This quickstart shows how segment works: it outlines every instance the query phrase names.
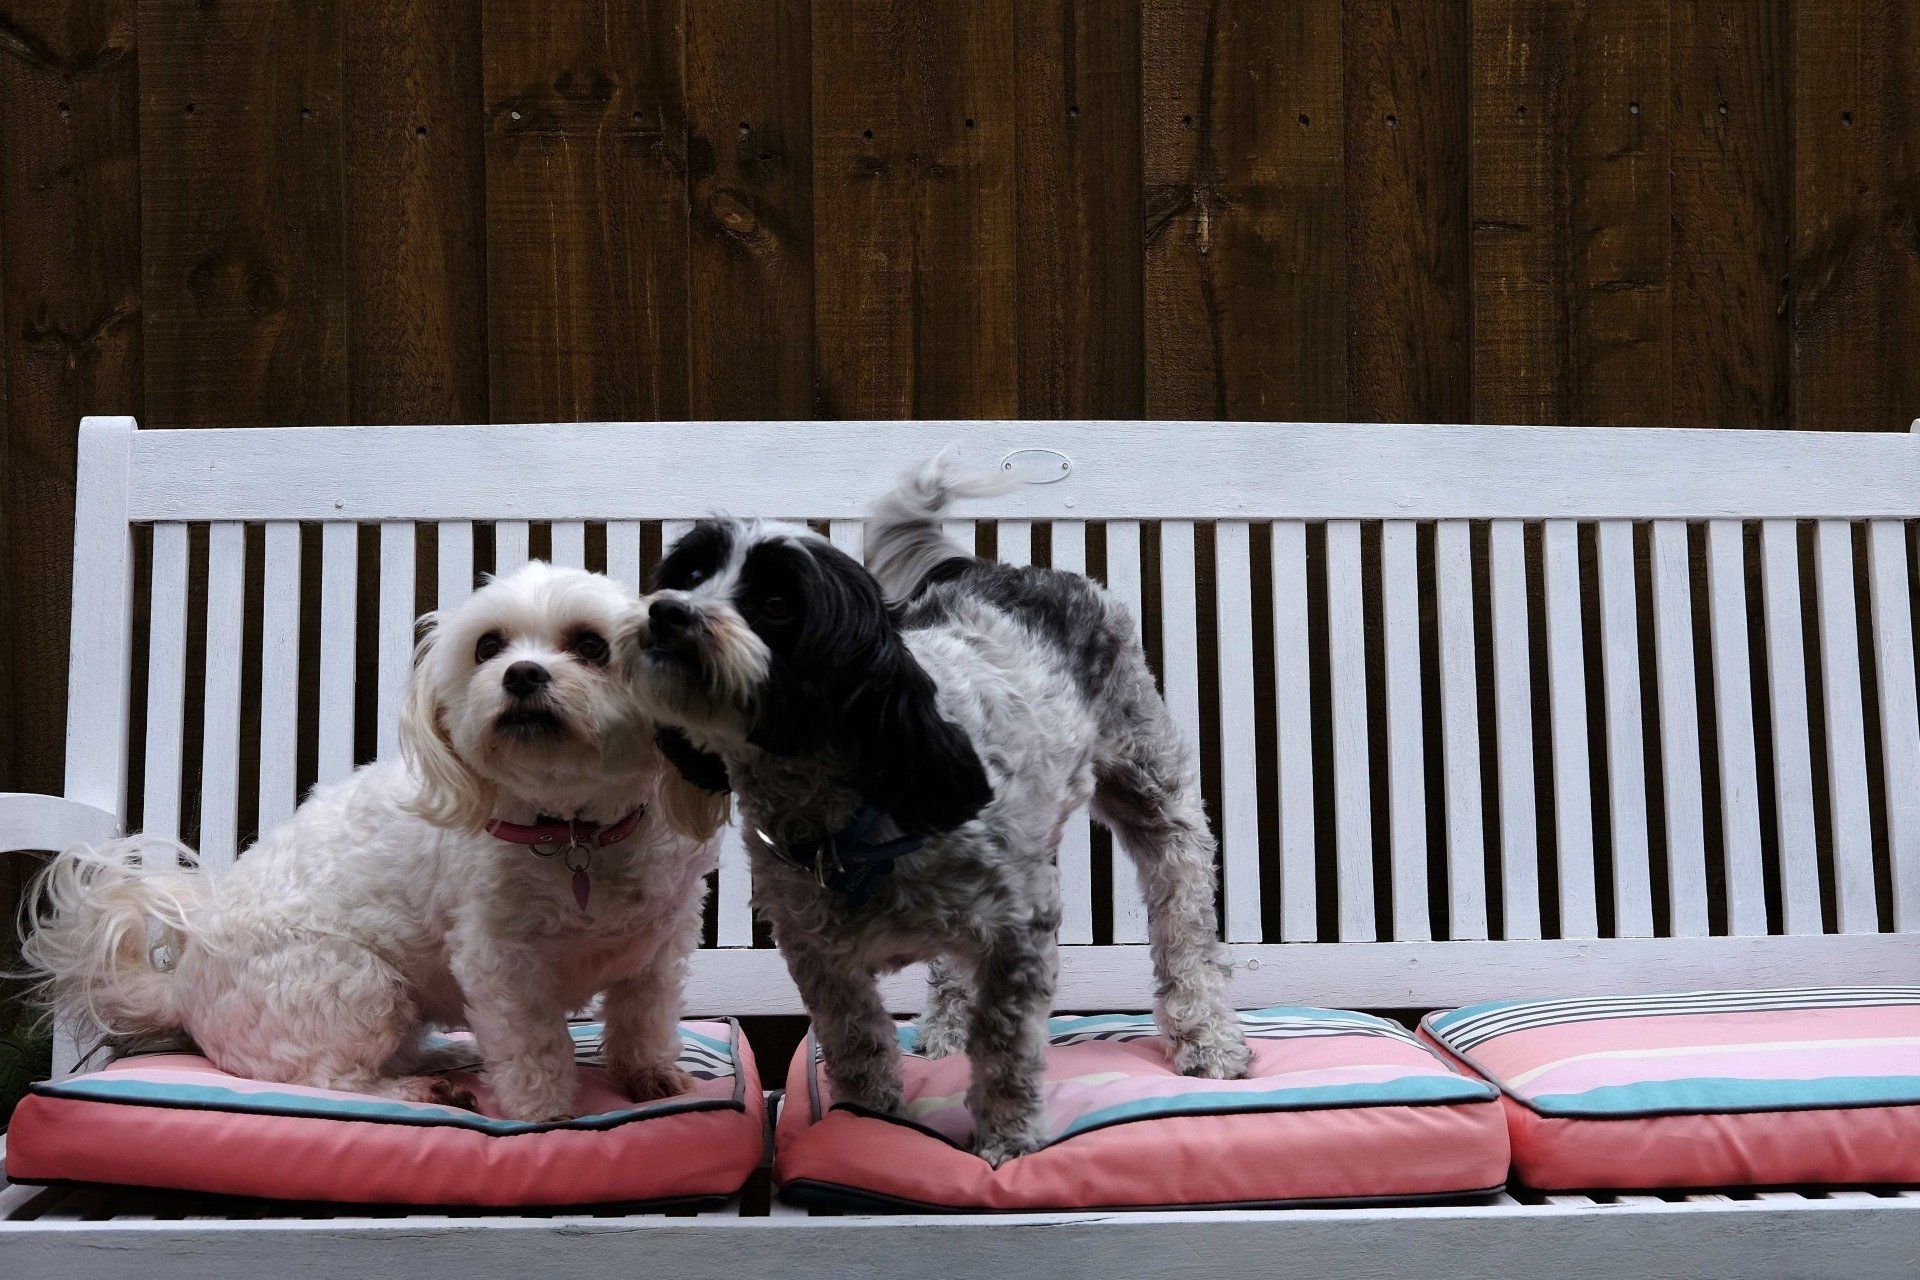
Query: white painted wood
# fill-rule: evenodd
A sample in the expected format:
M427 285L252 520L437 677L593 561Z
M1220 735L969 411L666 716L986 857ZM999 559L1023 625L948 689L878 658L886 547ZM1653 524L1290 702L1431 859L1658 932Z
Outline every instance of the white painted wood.
M943 528L946 536L957 544L968 554L977 554L978 544L977 540L976 521L968 519L957 519L944 522Z
M1570 521L1547 521L1542 536L1555 807L1556 861L1558 872L1560 935L1569 938L1592 938L1598 933L1594 878L1592 809L1577 525Z
M694 521L685 519L674 519L662 521L662 556L669 554L679 539L692 529Z
M1009 520L998 523L998 557L1001 563L1019 566L1032 564L1032 531L1030 522L1022 520Z
M1386 762L1392 884L1393 936L1399 940L1423 940L1431 937L1428 903L1426 762L1419 625L1420 593L1417 570L1417 526L1411 521L1386 521L1382 528L1382 580L1380 589L1385 647L1385 693L1388 733Z
M495 539L494 576L506 576L526 564L530 557L530 530L527 520L500 520L495 523Z
M829 540L838 548L856 560L864 561L864 522L857 520L833 520L829 524Z
M1139 629L1143 617L1142 542L1139 523L1118 520L1106 526L1106 585L1111 594L1127 608ZM1111 865L1113 941L1117 943L1138 943L1147 940L1146 912L1135 867L1116 839L1113 843ZM972 546L970 530L963 544ZM949 523L948 535L955 536Z
M1067 945L1090 944L1093 940L1091 819L1084 809L1066 820L1058 856L1063 912L1060 940ZM1051 566L1062 571L1083 574L1087 572L1087 541L1084 521L1054 521L1050 531Z
M377 738L379 758L386 758L398 751L398 717L410 673L415 629L415 525L411 522L393 521L380 525L380 574L377 637Z
M1683 522L1663 521L1653 524L1650 538L1656 667L1667 860L1670 927L1675 936L1703 936L1709 932L1702 786L1688 531Z
M1504 936L1518 939L1539 938L1541 929L1538 887L1539 832L1535 788L1532 695L1524 526L1518 521L1494 521L1489 528L1490 604L1491 610Z
M1916 698L1913 638L1905 525L1898 521L1875 521L1869 528L1870 599L1874 633L1889 847L1892 867L1894 927L1904 932L1920 932L1920 710Z
M1815 563L1830 821L1838 928L1844 932L1872 932L1878 928L1867 776L1866 743L1851 525L1841 521L1821 521L1816 528Z
M65 791L68 798L113 814L117 822L125 821L132 611L132 544L128 498L130 452L136 432L132 418L88 417L80 423L77 444L75 540L66 734Z
M1482 939L1488 936L1485 881L1485 833L1482 800L1480 721L1470 526L1464 521L1441 521L1435 527L1435 561L1444 792L1447 838L1449 937L1456 939Z
M1318 932L1312 734L1314 708L1311 695L1306 530L1300 521L1275 521L1271 529L1271 566L1274 636L1277 796L1279 806L1281 938L1289 942L1314 940Z
M1328 1007L1432 1009L1462 1005L1499 993L1503 997L1632 995L1718 987L1753 988L1881 981L1912 971L1914 943L1911 935L1829 935L1750 937L1390 942L1386 941L1227 945L1233 971L1230 999L1241 1009L1299 1002L1310 993L1311 1003ZM717 950L695 953L688 987L691 1016L797 1014L802 1010L776 951ZM1133 945L1063 948L1056 1006L1061 1012L1142 1011L1152 1007L1154 985L1149 947ZM925 972L915 966L883 980L881 990L889 1010L917 1013L925 997Z
M359 557L359 531L356 525L334 522L321 526L321 572L317 782L326 783L346 777L355 767L355 706ZM440 595L444 605L460 574L449 571L449 561L459 559L458 536L449 537L450 524L439 532ZM471 533L468 525L466 589L471 590Z
M1201 735L1197 626L1198 612L1194 526L1191 521L1166 521L1160 527L1161 636L1164 692L1174 723L1193 754L1196 770L1200 759Z
M1759 820L1755 725L1753 715L1743 528L1738 521L1724 520L1708 524L1708 583L1726 892L1729 931L1735 935L1758 935L1768 932Z
M1365 678L1365 640L1360 529L1356 521L1332 521L1326 526L1327 611L1333 751L1339 936L1342 941L1371 941L1376 935L1373 883L1373 852L1370 801L1371 788Z
M28 793L0 792L0 852L35 850L60 851L76 844L92 844L111 838L118 832L119 818L112 813L77 801Z
M176 840L180 834L184 724L188 558L187 525L169 521L152 528L144 790L141 826L147 833Z
M556 520L550 527L551 561L558 566L582 569L586 568L585 522L578 520Z
M1223 521L1215 526L1215 573L1221 787L1221 810L1218 834L1224 863L1224 912L1227 940L1235 942L1256 942L1263 938L1257 771L1255 756L1252 590L1249 527L1243 521Z
M135 520L230 518L386 520L670 518L710 508L720 493L734 511L859 516L881 483L954 442L961 467L988 473L1011 448L1052 447L1072 455L1075 468L1059 483L1025 485L970 506L969 516L1029 519L1714 518L1908 516L1920 487L1920 436L1880 433L1396 426L1332 429L1326 424L1223 423L855 422L806 424L804 450L796 450L794 424L570 424L527 426L219 429L138 433L132 441L136 466L130 513ZM778 459L777 465L743 466L742 459Z
M291 814L297 802L297 760L301 583L300 526L288 521L271 521L264 528L263 604L261 617L258 830L263 833Z
M1782 899L1786 930L1790 933L1818 933L1822 927L1813 802L1806 674L1800 594L1800 563L1796 525L1790 521L1764 521L1761 536L1776 814Z
M1627 521L1602 521L1597 528L1603 689L1605 710L1615 934L1624 937L1647 937L1653 934L1649 841L1641 697L1637 591L1633 526Z
M640 545L640 525L636 520L609 521L606 528L608 573L617 582L637 594L642 588Z
M437 526L437 551L436 610L446 611L464 601L475 590L473 525L471 521L446 521Z
M737 817L722 831L718 853L716 942L721 947L749 947L753 940L753 924L751 906L751 869L743 833Z
M198 849L203 866L217 868L230 864L238 852L240 733L244 629L238 624L244 613L245 577L245 526L232 522L218 522L209 526L204 671L201 783L201 813Z

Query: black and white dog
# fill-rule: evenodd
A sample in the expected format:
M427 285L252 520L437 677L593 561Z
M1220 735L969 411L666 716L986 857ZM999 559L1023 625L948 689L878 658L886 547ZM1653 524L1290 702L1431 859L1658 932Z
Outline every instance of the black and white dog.
M1158 1019L1182 1073L1219 1078L1243 1077L1251 1060L1225 995L1226 973L1215 936L1214 843L1204 817L1196 763L1158 695L1130 616L1089 579L1061 571L992 565L944 538L939 517L951 498L986 489L951 479L939 459L910 476L868 524L869 571L804 526L703 520L670 549L637 624L635 680L643 705L686 737L664 745L692 780L733 788L749 835L756 909L766 917L814 1021L838 1101L882 1114L900 1111L899 1044L876 987L876 973L931 960L934 978L918 1048L929 1055L970 1052L978 1154L997 1165L1045 1142L1040 1087L1057 967L1060 891L1055 856L1067 818L1088 801L1137 864L1149 907Z

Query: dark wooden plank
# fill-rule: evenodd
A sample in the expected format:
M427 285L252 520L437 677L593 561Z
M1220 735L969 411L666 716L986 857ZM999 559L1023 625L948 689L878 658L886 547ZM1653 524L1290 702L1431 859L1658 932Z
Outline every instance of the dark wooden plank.
M1139 6L1130 0L1037 0L1016 10L1018 105L1017 139L1019 413L1024 417L1139 417L1144 411L1144 369Z
M4 370L5 431L0 437L0 506L6 513L0 556L7 566L0 606L0 666L10 672L14 703L0 727L0 787L58 794L61 784L76 423L86 413L136 413L141 389L139 168L136 138L137 81L132 0L66 3L61 0L15 0L0 23L0 310L0 370Z
M1916 197L1920 197L1920 10L1899 0L1837 0L1814 9L1799 6L1794 17L1794 74L1793 421L1798 427L1901 429L1920 411L1920 345L1914 341L1914 317L1920 314L1920 245L1916 241Z
M212 6L195 0L139 0L142 286L145 326L146 418L150 426L342 422L346 415L346 323L342 202L342 61L340 0L237 0Z
M486 418L484 163L481 128L481 34L479 9L459 0L372 0L349 7L346 23L346 239L350 421L392 423L479 422Z
M690 411L702 419L810 418L814 405L811 59L811 4L806 0L688 0L685 58L691 200L689 322Z
M1013 0L960 0L936 5L910 0L816 0L813 17L815 295L823 414L846 417L1013 416L1017 409L1014 195L1015 70Z
M495 421L680 418L686 415L686 156L681 67L681 0L602 1L557 7L532 0L486 0L484 6L488 356L490 412Z
M1473 420L1471 361L1472 315L1469 215L1469 70L1468 7L1464 0L1413 6L1387 0L1355 0L1347 5L1345 47L1348 314L1350 318L1349 416L1368 420L1461 422Z
M1154 417L1303 419L1344 417L1347 382L1347 277L1344 191L1340 5L1320 1L1297 8L1240 0L1153 0L1143 11L1142 100L1146 201L1147 413Z
M1565 9L1524 0L1475 0L1472 7L1471 174L1473 245L1473 410L1476 421L1498 423L1565 423L1571 410L1568 335L1565 185Z
M1611 0L1583 7L1572 33L1573 92L1566 104L1569 137L1568 321L1572 422L1595 425L1658 425L1668 421L1672 350L1669 276L1670 210L1670 96L1668 0Z
M1790 366L1786 291L1792 206L1790 47L1785 0L1685 0L1672 6L1672 422L1679 426L1772 427L1787 422Z

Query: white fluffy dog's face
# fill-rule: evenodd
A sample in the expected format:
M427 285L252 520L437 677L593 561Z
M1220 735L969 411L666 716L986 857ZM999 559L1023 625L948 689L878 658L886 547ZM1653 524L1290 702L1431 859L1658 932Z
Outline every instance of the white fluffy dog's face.
M621 671L623 657L615 652L634 598L605 576L535 562L485 585L463 603L427 619L400 725L403 747L423 777L422 814L444 825L473 828L490 818L503 796L565 815L608 787L646 771L654 761L650 730Z

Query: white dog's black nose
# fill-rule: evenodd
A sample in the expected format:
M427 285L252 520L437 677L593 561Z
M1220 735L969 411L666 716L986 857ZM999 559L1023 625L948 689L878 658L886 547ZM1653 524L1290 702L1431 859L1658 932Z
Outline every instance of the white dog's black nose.
M542 689L551 679L551 673L542 664L528 660L520 660L511 664L503 674L503 683L508 692L516 697L528 697Z
M656 639L672 636L692 629L698 620L695 612L683 602L672 598L665 598L652 601L648 613L649 621Z

